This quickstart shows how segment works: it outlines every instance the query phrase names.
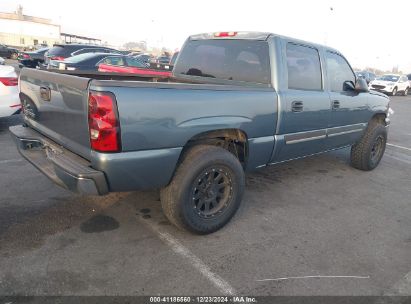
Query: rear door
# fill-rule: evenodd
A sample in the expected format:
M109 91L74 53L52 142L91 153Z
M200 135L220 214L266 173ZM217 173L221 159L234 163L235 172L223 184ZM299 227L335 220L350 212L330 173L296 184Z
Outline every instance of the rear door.
M328 86L331 104L331 114L328 126L328 131L327 148L331 149L352 144L359 139L365 127L369 116L368 103L368 99L369 93L360 93L348 89L344 86L344 82L349 81L354 85L356 80L355 75L351 67L345 58L341 54L327 50L325 53L327 72Z
M322 65L320 57L320 51L315 47L298 43L291 41L284 40L285 44L282 47L286 60L284 70L287 74L286 88L278 92L281 105L281 122L277 131L277 135L280 139L275 152L272 157L272 161L278 162L313 154L323 151L325 148L326 130L330 113L330 106L329 95L324 89Z
M44 135L52 139L75 153L87 158L90 156L90 148L88 124L88 86L90 79L68 75L32 69L23 69L20 78L20 89L23 94L23 105L26 123Z

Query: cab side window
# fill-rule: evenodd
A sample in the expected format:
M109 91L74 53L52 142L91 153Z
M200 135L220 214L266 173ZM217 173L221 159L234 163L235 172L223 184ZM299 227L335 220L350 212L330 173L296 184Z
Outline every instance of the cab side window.
M327 51L326 55L326 59L328 75L329 80L330 84L330 90L334 92L339 92L344 91L343 86L344 88L344 82L349 81L355 84L355 76L351 68L345 59L341 55Z
M288 88L298 90L310 90L314 91L323 89L322 82L321 67L319 54L317 50L311 47L296 44L288 42L286 51L287 57L288 81Z
M119 66L123 66L125 65L124 61L122 57L106 57L101 63L107 64L110 65Z

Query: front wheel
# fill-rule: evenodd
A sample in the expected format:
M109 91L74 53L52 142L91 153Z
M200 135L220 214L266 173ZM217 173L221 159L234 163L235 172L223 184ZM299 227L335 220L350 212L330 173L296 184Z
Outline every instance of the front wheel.
M372 170L377 167L379 163L382 158L385 151L387 138L387 132L386 127L377 121L372 120L369 124L364 134L360 141L353 145L351 149L351 163L353 167L361 170L368 171Z
M206 145L200 145L192 148L186 153L171 182L168 186L162 189L160 193L161 203L165 214L170 221L178 227L199 234L206 234L214 232L223 227L233 216L241 203L245 182L244 172L240 162L233 154L223 148Z
M392 96L396 96L397 92L397 88L394 88L391 94Z

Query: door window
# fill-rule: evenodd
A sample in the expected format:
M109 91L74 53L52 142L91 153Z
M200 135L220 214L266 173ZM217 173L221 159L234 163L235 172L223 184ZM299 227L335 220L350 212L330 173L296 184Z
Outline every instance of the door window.
M288 89L305 90L323 90L320 59L318 51L314 48L295 44L293 43L287 43L287 58L288 80Z
M341 55L330 52L326 52L326 57L328 76L330 83L330 90L334 92L339 92L344 91L344 82L349 81L355 84L355 75L347 61Z
M108 57L106 58L99 63L101 63L110 65L119 66L123 66L125 65L124 61L122 57Z
M147 66L139 60L135 58L130 57L126 57L126 62L128 66L140 68L146 68Z

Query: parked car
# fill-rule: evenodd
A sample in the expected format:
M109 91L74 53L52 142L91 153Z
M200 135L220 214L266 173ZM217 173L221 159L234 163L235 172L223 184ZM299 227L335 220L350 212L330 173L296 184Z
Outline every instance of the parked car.
M370 83L370 89L374 90L388 94L393 96L397 95L398 92L402 92L402 96L407 96L410 88L410 84L407 75L387 74L378 78Z
M38 44L29 46L23 48L24 51L34 51L46 48L49 48L47 44L43 43L42 44Z
M35 68L39 67L44 61L44 54L47 52L49 48L44 48L35 51L29 52L20 52L18 56L19 66L20 68L24 67Z
M69 70L98 71L98 64L107 58L110 58L110 56L116 55L121 58L126 57L125 55L121 55L114 53L115 54L105 53L86 53L78 55L67 58L64 60L51 60L48 67L52 69Z
M357 77L365 79L368 85L371 81L375 80L376 76L374 73L366 71L359 71L361 72L356 72L356 75Z
M387 138L389 99L385 94L369 90L364 79L357 79L349 63L340 52L332 48L269 33L251 32L222 32L190 36L185 42L168 83L155 82L149 77L140 77L145 81L121 81L121 75L114 76L109 80L99 80L99 75L83 77L24 68L21 73L21 100L26 113L24 125L10 128L21 154L57 184L73 191L88 194L105 194L109 192L161 188L160 197L165 215L178 227L202 234L211 233L221 228L233 217L241 202L245 185L245 172L319 153L351 146L351 163L355 168L368 171L376 168L384 154Z
M17 59L19 50L15 48L9 47L3 44L0 44L0 57L3 57L9 59Z
M170 64L171 58L168 56L161 56L156 59L156 63Z
M120 73L142 75L148 75L160 77L171 77L171 71L168 67L168 69L160 64L152 64L142 63L139 59L132 57L126 56L114 55L104 59L98 63L98 72L107 72Z
M119 52L116 50L111 48L85 44L56 44L45 53L45 64L48 65L51 60L58 60L60 61L72 56L79 55L85 53L110 53Z
M18 86L18 77L15 71L14 67L5 65L0 65L0 117L5 117L19 112L21 108L21 105L19 97Z

